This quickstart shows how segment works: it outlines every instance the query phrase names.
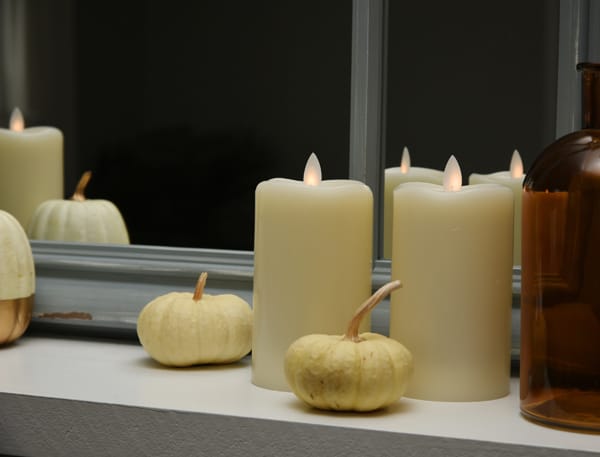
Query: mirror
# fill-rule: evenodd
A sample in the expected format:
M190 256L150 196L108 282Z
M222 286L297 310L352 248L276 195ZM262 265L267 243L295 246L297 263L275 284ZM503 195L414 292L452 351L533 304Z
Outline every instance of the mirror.
M260 181L277 176L301 179L307 157L314 151L318 154L326 179L348 178L352 2L242 2L165 2L153 0L114 3L68 0L18 1L4 0L3 7L22 26L12 34L22 37L23 75L9 80L8 94L17 85L19 95L3 101L1 122L7 126L12 104L21 106L28 125L53 125L63 130L65 141L65 195L70 196L83 170L94 172L86 192L88 197L112 200L120 209L128 226L132 243L244 250L253 249L254 189Z
M318 153L325 179L347 178L349 165L351 57L353 4L350 0L333 2L239 2L230 3L135 1L115 5L67 0L22 1L2 0L3 12L11 11L12 23L24 27L24 75L5 77L0 94L0 123L6 126L12 105L19 104L31 124L55 125L65 133L65 195L70 195L81 173L89 168L95 173L88 190L89 198L107 198L120 206L130 230L132 243L141 244L251 250L253 242L254 188L258 182L275 176L300 177L310 151ZM492 5L470 2L431 5L414 2L388 2L388 15L384 166L397 166L403 146L410 147L413 165L442 169L450 153L458 156L465 177L472 172L486 173L507 168L513 149L520 149L526 167L554 136L558 22L558 1L511 2ZM5 63L10 56L5 45L0 57Z

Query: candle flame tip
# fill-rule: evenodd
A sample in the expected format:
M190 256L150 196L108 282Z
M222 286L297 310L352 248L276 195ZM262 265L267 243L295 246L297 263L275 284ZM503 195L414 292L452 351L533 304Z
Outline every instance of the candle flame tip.
M322 179L321 167L318 159L314 151L309 157L306 164L304 172L303 180L305 184L313 186L319 185Z
M410 154L408 148L405 146L403 150L402 155L400 167L401 172L404 174L408 173L411 164L410 161Z
M451 155L446 165L444 172L443 180L443 184L444 190L449 191L457 191L461 190L462 186L462 173L458 162L454 155Z
M18 107L15 107L12 112L9 121L9 126L10 130L17 131L24 131L24 119L23 115L21 111Z
M523 175L523 163L520 155L517 149L515 149L512 155L510 165L510 173L513 178L521 178Z

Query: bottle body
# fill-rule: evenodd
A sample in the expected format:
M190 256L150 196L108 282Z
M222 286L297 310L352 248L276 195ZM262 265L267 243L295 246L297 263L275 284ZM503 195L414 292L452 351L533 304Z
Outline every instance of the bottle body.
M524 183L523 200L523 231L521 321L521 412L530 418L557 425L595 430L600 430L600 129L584 129L561 138L546 149L532 166Z

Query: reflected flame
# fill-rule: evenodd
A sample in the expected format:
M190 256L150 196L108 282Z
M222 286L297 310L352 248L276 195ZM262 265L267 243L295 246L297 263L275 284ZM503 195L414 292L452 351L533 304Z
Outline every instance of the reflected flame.
M521 178L523 175L523 163L519 152L515 149L512 156L510 164L510 173L512 178Z
M443 182L443 186L445 191L460 191L462 186L462 175L460 167L455 157L452 155L449 159L447 163L444 171Z
M12 112L10 118L9 122L9 126L10 130L17 131L23 131L24 129L24 118L20 110L20 109L15 107Z
M305 167L303 180L306 185L316 186L320 184L322 179L321 171L321 167L317 157L314 153L311 153Z
M401 160L400 169L401 173L404 174L408 173L408 172L410 168L410 156L409 151L407 147L404 147Z

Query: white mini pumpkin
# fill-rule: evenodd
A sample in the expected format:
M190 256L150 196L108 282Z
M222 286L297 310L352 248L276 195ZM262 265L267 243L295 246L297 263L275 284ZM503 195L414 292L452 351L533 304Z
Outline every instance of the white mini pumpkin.
M145 306L138 316L137 331L140 342L149 355L161 364L181 367L202 364L217 364L230 363L239 360L250 352L252 341L252 323L253 315L249 304L238 296L231 294L211 295L203 293L207 274L201 273L194 294L187 292L173 292L157 297Z
M85 199L84 190L91 177L91 172L87 171L82 176L73 195L70 200L48 200L38 206L28 227L28 234L31 239L80 242L124 244L129 244L129 235L123 218L119 210L112 202L102 199Z
M393 290L401 286L400 281L393 281L383 286L357 310L349 325L345 335L334 335L312 334L301 337L292 343L285 355L284 366L286 378L293 393L306 403L319 409L345 411L371 411L391 405L403 395L407 387L412 372L413 360L411 353L397 341L379 334L369 332L358 335L358 328L363 317L382 299Z
M0 210L0 345L12 342L21 336L27 328L31 319L35 288L35 278L34 263L31 249L28 238L20 224L11 214Z

